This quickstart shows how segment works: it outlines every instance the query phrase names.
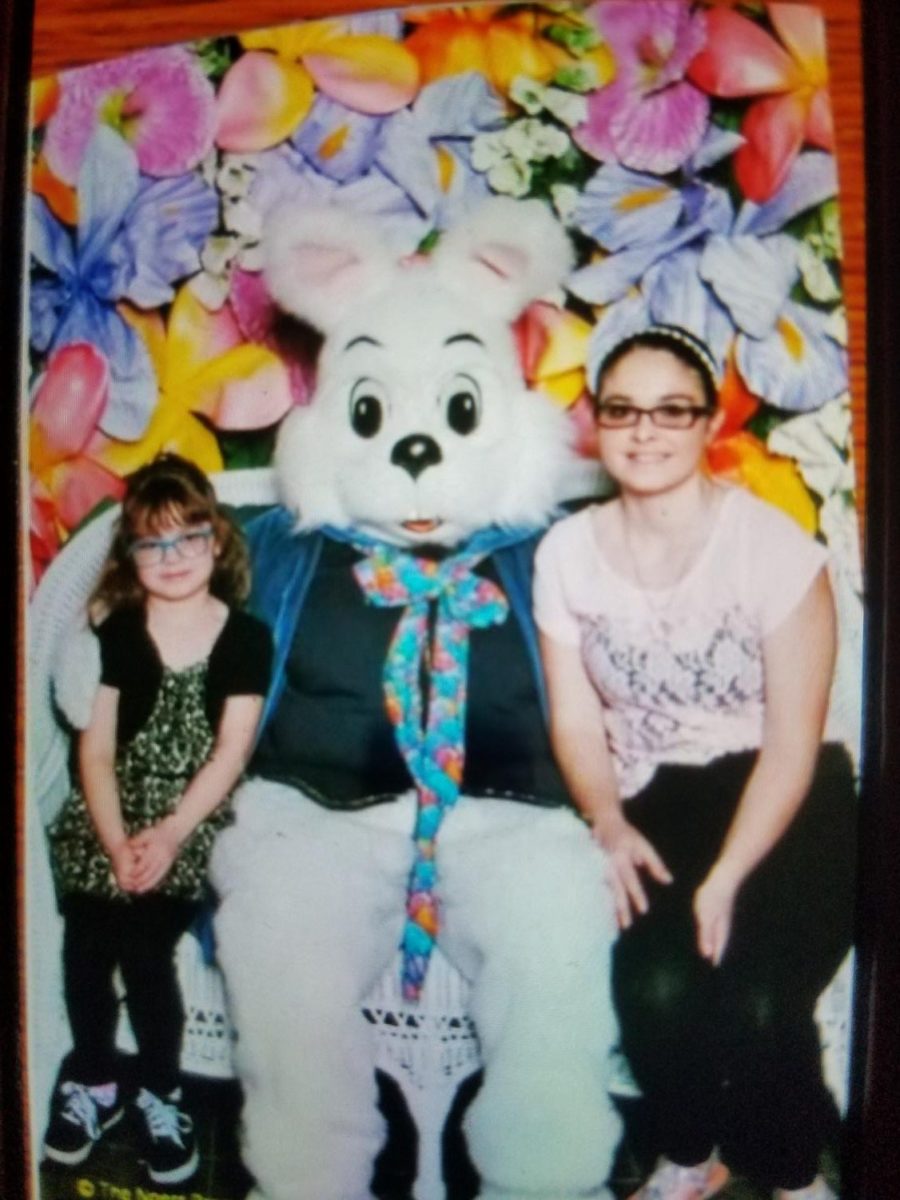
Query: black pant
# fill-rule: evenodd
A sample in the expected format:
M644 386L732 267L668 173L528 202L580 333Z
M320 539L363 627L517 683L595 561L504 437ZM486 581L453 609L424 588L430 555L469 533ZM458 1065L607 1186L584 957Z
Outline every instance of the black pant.
M819 1038L813 1015L815 1003L849 949L852 935L855 875L856 803L851 767L845 751L835 745L822 749L810 794L782 839L745 882L738 895L730 940L721 964L714 968L698 954L692 905L694 893L715 861L757 754L732 754L701 767L664 766L642 792L626 803L626 817L650 839L675 877L670 885L650 885L650 909L622 934L614 950L613 982L624 1050L646 1099L660 1152L683 1166L702 1162L718 1143L727 1162L765 1187L803 1187L815 1176L826 1130L834 1119L834 1105L822 1079Z
M65 998L74 1044L73 1049L62 1068L61 1077L93 1086L117 1079L117 1056L115 1046L118 1004L113 982L114 969L119 966L125 988L127 1009L138 1048L136 1082L158 1094L169 1094L178 1084L184 1012L174 961L176 944L197 915L199 905L192 901L154 894L121 901L76 894L65 897L60 908L64 916L63 969Z

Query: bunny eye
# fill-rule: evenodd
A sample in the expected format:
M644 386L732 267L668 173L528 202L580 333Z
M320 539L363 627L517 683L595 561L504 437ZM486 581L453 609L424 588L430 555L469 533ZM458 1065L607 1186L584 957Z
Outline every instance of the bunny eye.
M474 379L466 375L456 376L447 390L446 409L446 417L449 427L460 436L467 436L477 428L481 419L482 406L481 391Z
M378 433L382 425L384 416L384 403L379 386L372 380L364 379L357 381L352 390L350 400L350 424L355 433L362 438L372 438Z

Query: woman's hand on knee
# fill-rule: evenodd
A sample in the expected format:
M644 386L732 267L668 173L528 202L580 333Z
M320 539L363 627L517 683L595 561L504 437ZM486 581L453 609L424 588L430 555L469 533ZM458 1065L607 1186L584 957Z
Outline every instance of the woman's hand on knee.
M672 883L672 875L652 844L633 826L619 815L605 822L597 822L593 827L593 835L605 851L609 864L609 881L613 891L618 925L622 929L629 928L634 917L648 911L649 903L641 872L645 870L651 878L662 884Z
M716 966L722 961L731 933L734 907L741 880L731 872L717 864L710 872L695 894L693 906L697 933L697 945L700 955Z

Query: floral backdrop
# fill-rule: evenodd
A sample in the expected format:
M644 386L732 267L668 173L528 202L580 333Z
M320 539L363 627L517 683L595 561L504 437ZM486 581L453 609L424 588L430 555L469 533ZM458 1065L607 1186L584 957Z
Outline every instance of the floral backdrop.
M611 342L652 322L680 323L707 341L723 369L726 422L710 453L710 468L778 504L833 546L852 589L859 590L836 176L823 21L816 8L778 3L707 9L683 0L603 0L588 7L557 3L376 12L150 50L39 81L33 90L29 429L30 546L33 583L78 526L122 493L124 476L162 449L176 450L210 472L267 463L278 424L292 406L307 403L312 381L312 348L277 319L260 275L259 236L270 214L287 200L334 203L381 216L400 253L428 248L446 226L489 193L541 198L557 212L578 251L578 265L558 296L531 307L517 327L527 377L570 411L585 454L593 452L584 383Z

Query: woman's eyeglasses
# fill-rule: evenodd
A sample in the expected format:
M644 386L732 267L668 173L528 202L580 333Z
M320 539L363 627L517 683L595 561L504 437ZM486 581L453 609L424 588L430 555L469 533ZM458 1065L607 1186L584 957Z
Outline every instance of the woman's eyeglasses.
M191 529L167 538L144 538L134 541L128 550L137 565L141 567L151 567L161 564L166 558L167 551L173 550L177 559L197 559L207 552L214 531L210 525L201 528Z
M642 408L623 401L611 400L597 404L597 421L600 426L609 429L623 429L637 426L642 417L646 416L654 426L665 429L688 429L701 417L710 415L714 410L707 406L698 406L675 401L666 402L651 408Z

